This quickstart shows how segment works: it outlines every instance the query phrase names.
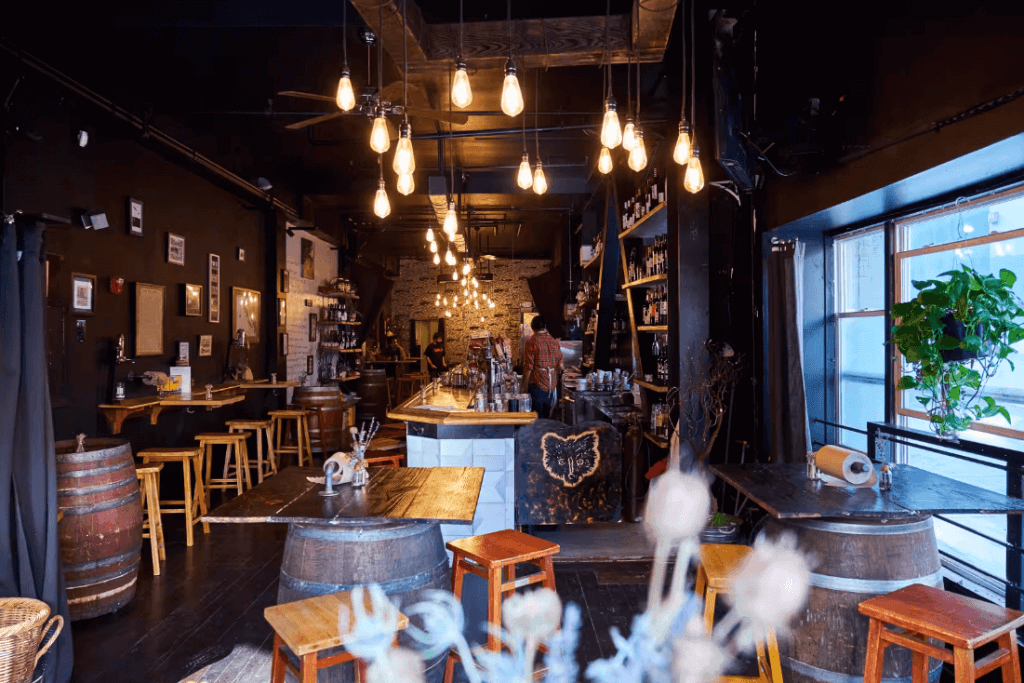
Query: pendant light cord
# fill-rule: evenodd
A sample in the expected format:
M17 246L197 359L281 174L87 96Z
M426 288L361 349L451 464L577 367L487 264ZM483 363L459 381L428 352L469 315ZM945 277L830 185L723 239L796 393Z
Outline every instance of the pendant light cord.
M681 27L681 46L680 44L682 66L681 71L682 84L681 91L681 120L685 122L686 118L687 90L687 50L689 46L686 39L686 11L685 0L683 2L680 19Z
M612 79L611 66L610 49L609 34L610 12L610 4L611 0L607 0L606 4L605 33L605 57L607 73L608 90L607 95L607 99L612 97Z
M539 97L539 73L540 69L535 69L535 138L537 161L540 164L539 143L538 119Z
M463 49L464 46L463 41L463 35L464 31L463 26L463 0L459 0L459 24L460 32L459 55L460 58L464 58Z
M347 6L348 2L347 0L343 0L343 67L348 70L347 51Z
M527 144L525 134L525 117L528 115L524 105L524 110L522 114L522 131L523 151L525 155L527 152ZM525 72L524 74L524 84L525 82ZM525 100L525 94L524 97Z
M450 191L449 202L450 206L454 205L454 154L452 132L453 127L452 120L452 100L449 96L449 140L448 151L450 170ZM452 69L450 66L448 74L448 90L450 93L452 86ZM461 7L461 0L460 1L460 9Z
M694 0L691 0L690 11L691 38L690 49L690 95L691 117L691 122L694 132L696 132L695 110L695 92L694 88L695 74L695 42L696 28L694 18Z
M408 127L408 109L409 105L407 91L408 81L407 77L408 71L407 37L406 8L408 0L403 0L402 7L403 37L403 102L404 122Z
M378 102L380 102L383 96L383 85L382 81L383 63L383 1L379 5L379 21L378 50ZM383 116L383 108L381 108L381 116Z
M511 7L511 0L507 0L507 12L508 36L509 60L512 60L513 55L512 38L512 30Z

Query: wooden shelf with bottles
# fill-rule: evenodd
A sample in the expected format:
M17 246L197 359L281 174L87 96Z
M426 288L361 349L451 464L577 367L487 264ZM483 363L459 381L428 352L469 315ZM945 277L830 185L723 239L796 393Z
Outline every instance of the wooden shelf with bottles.
M318 291L316 295L331 298L357 300L360 298L357 294L345 292L324 292Z
M667 282L668 278L668 273L661 273L630 282L626 283L623 287L624 289L645 288L651 288Z
M603 254L602 251L598 251L592 258L582 264L581 266L584 271L599 263Z
M657 435L651 433L644 429L643 434L646 439L661 449L669 449L670 445L670 441Z
M664 333L668 333L668 325L642 325L637 327L637 332Z
M645 380L634 379L634 383L650 391L658 393L666 393L670 390L668 386L659 384L654 382L649 382Z
M667 233L667 202L662 202L654 206L650 211L640 218L630 227L619 233L619 239L644 238L649 238L657 235L661 235Z
M324 326L356 326L362 324L358 321L338 321L320 320L317 324Z

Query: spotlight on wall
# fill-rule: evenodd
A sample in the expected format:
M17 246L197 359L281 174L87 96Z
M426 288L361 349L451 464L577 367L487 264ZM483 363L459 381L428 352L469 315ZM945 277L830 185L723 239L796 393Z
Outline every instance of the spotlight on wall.
M79 146L83 148L86 147L89 141L89 133L83 129L78 131L76 138Z
M105 213L99 212L91 212L87 210L82 210L78 215L78 219L85 229L101 230L110 227Z
M257 185L260 189L264 191L270 191L273 187L272 183L267 179L260 176L257 180Z

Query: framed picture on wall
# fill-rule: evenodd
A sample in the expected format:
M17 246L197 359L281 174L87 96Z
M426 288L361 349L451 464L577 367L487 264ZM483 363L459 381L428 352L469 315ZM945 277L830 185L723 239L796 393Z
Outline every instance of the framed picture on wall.
M198 357L208 357L212 356L212 335L199 335L198 352Z
M208 273L208 321L211 323L219 323L220 317L220 259L218 254L209 254Z
M145 283L135 283L135 328L136 356L155 356L163 354L163 332L164 286Z
M288 333L280 333L280 354L286 357L289 353L288 340Z
M301 274L304 279L315 279L315 246L311 239L301 238L300 244L301 246L301 265L302 269Z
M168 237L167 252L167 262L172 264L185 266L185 241L184 237L171 233L167 233Z
M142 200L128 196L127 202L128 234L140 237L144 236L143 227L143 204Z
M184 316L202 316L202 295L203 289L202 285L184 284Z
M309 342L316 342L316 335L317 327L318 315L312 312L309 316Z
M314 355L307 355L306 370L306 375L312 375L314 372Z
M238 248L237 253L237 257L239 261L244 262L245 260L245 250L242 248Z
M281 269L281 282L280 289L281 293L288 293L290 289L290 273L288 269Z
M78 273L72 273L72 304L71 306L73 315L92 315L95 311L96 276Z
M279 327L285 327L287 324L287 299L283 298L278 299L279 304L278 307L278 323L277 323Z
M245 331L246 337L250 342L260 342L260 295L258 291L237 287L232 287L233 310L232 319L232 336L240 329Z

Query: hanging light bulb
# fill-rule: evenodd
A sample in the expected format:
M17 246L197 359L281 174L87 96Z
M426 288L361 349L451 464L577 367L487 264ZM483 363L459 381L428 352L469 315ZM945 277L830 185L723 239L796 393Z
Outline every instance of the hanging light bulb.
M412 174L399 174L396 185L396 189L403 195L408 196L414 191L415 187L414 178Z
M481 316L480 319L481 322L484 322L485 320L484 316Z
M464 276L459 283L464 287L467 285L467 280Z
M612 161L610 151L607 147L602 147L599 158L598 169L601 173L606 175L612 171Z
M342 70L341 76L339 80L336 97L337 106L342 110L347 112L352 110L355 105L355 100L354 93L350 77L350 71L346 65Z
M529 156L527 152L524 152L521 163L519 167L517 178L517 183L521 189L529 189L532 185L532 175L529 162Z
M495 308L495 305L492 299L490 302L489 300L489 307L491 308Z
M673 158L676 163L680 165L686 165L688 162L692 153L692 149L689 124L684 120L679 123L679 132L673 153Z
M544 194L547 189L547 183L542 166L542 162L538 159L534 173L533 182L533 191L537 194Z
M684 188L691 193L697 193L703 188L705 183L699 158L699 151L696 145L693 145L692 154L689 160L684 178Z
M431 227L428 227L428 229L426 233L426 238L428 242L433 242L435 241L435 237L433 231ZM436 249L435 252L436 254Z
M403 123L400 128L400 134L393 161L393 169L397 175L412 174L415 170L415 162L411 140L411 130L408 123Z
M445 312L445 316L449 318L453 317L452 316L451 311L447 310Z
M428 243L430 244L430 249L431 253L436 254L438 253L438 248L436 242L431 241L433 242Z
M453 271L452 276L453 281L457 281L458 279L458 275L457 271Z
M440 308L440 301L435 300L435 307Z
M454 256L451 250L449 245L446 251L445 260L446 264L450 265L454 265L455 261Z
M374 119L370 139L370 146L373 151L381 155L390 148L390 141L385 118L382 110Z
M457 216L452 202L449 202L448 208L443 225L443 230L450 240L454 237L458 230Z
M381 178L375 197L373 206L374 214L380 218L386 218L391 212L390 203L386 192L384 180Z
M479 310L479 303L475 301L474 300L474 305L475 309Z
M467 288L464 288L463 291L463 295L467 297L468 297L469 293Z
M622 131L618 120L616 100L612 97L609 97L606 102L602 129L600 138L602 145L610 149L617 147L622 143Z
M471 270L471 266L470 262L466 261L464 264L463 269L463 274L468 276Z
M501 97L501 110L508 116L514 117L519 115L523 110L525 105L524 100L518 79L516 75L516 68L513 60L510 58L506 61L505 70L505 77Z
M444 306L447 307L448 305L448 301L447 297L444 297L443 302Z
M642 129L636 128L636 145L630 153L628 160L628 164L631 169L637 172L643 170L646 166L648 161L645 148Z
M462 109L468 107L472 102L472 92L469 81L466 62L459 56L456 61L456 69L453 80L452 87L451 98L454 105Z
M433 257L433 261L434 265L439 265L440 263L440 258L439 254L435 253L434 253Z
M476 278L477 277L473 277L471 281L474 288L479 288L479 284Z
M622 132L622 142L621 142L623 149L631 152L637 144L636 129L633 120L631 116L627 116L625 125Z

